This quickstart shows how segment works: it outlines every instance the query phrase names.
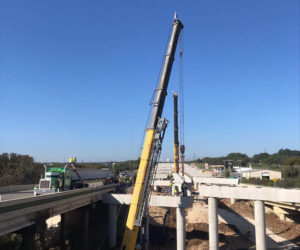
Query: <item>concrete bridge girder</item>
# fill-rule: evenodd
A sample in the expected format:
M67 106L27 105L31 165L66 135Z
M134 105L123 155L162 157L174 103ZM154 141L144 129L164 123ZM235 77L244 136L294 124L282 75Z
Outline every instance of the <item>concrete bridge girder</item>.
M243 199L244 200L254 200L255 212L255 229L256 249L261 250L267 249L266 242L266 231L265 218L264 201L285 202L293 202L300 203L300 189L291 189L269 188L255 188L237 187L215 186L199 186L199 194L204 197L208 197L209 205L209 224L210 250L214 250L218 249L217 243L215 245L216 234L218 234L217 227L214 222L218 215L216 204L217 198Z
M0 236L12 232L16 231L34 224L42 218L46 219L53 216L65 213L69 211L74 210L80 207L83 207L97 201L101 200L103 195L108 192L114 191L117 185L110 187L83 189L41 196L29 198L0 202ZM71 196L75 194L77 196ZM67 197L64 199L61 197Z
M193 198L188 196L184 197L164 196L155 195L151 195L149 205L151 206L168 207L172 207L176 208L176 217L177 249L180 250L185 250L186 240L185 214L185 208L192 207L193 203ZM124 205L130 205L132 195L126 194L108 194L103 197L103 202L111 206ZM112 242L111 247L115 247L115 243L114 240L116 236L116 232L112 229L110 229L111 234L113 234L108 237L110 237L109 242ZM112 217L110 217L109 225L113 228L115 227L116 223ZM147 232L147 227L146 230Z

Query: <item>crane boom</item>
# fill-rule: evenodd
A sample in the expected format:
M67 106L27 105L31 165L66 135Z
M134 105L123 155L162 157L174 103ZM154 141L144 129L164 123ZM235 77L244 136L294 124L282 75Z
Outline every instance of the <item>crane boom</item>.
M171 72L180 31L183 29L183 25L176 15L172 24L172 30L167 50L165 55L164 62L160 77L159 85L156 94L155 102L153 104L151 119L147 129L139 166L131 202L128 215L121 249L124 250L131 250L135 249L137 239L140 226L141 226L141 218L148 206L148 202L150 191L150 184L151 170L156 164L160 154L161 145L167 123L164 119L161 119L163 109L168 85Z
M178 131L178 95L177 93L173 93L174 107L174 173L179 173L179 148Z

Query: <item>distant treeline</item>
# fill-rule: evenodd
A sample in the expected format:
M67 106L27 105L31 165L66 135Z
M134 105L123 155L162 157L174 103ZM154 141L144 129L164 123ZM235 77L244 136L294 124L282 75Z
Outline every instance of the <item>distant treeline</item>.
M41 175L44 171L43 165L40 163L35 163L33 158L27 155L20 155L13 153L7 154L9 153L4 153L0 155L0 186L13 185L38 183Z
M249 164L249 163L254 164L261 164L270 166L272 165L281 166L285 165L290 166L300 165L300 151L297 150L281 149L276 153L272 154L265 153L256 154L252 157L248 157L246 154L238 153L231 153L226 156L222 157L205 157L196 161L202 163L207 163L213 165L221 165L225 164L230 161L232 161L234 166L240 166L238 165L245 166Z
M40 178L44 173L44 168L42 163L33 162L35 161L31 156L12 153L4 153L0 155L0 186L9 185L27 184L38 183ZM256 154L252 158L247 156L246 154L238 153L231 153L224 157L205 157L196 161L200 163L219 164L223 164L229 161L233 161L233 166L240 165L245 166L250 163L259 165L260 164L271 166L300 166L300 151L285 149L280 149L277 153L273 154L264 153ZM99 163L78 163L78 167L83 168L109 168L115 171L117 175L121 171L138 169L139 164L139 160L130 160L130 161ZM64 165L64 163L52 163L55 165Z
M38 183L40 179L44 174L44 164L35 162L31 156L25 155L21 155L13 153L4 153L0 155L0 186L14 185L29 184L34 184ZM98 163L78 163L76 167L83 168L94 168L98 169L105 168L110 168L118 174L120 171L131 170L137 169L139 164L139 160L131 161L125 161L113 163L114 162ZM65 163L56 162L58 163L52 163L53 166L64 166Z

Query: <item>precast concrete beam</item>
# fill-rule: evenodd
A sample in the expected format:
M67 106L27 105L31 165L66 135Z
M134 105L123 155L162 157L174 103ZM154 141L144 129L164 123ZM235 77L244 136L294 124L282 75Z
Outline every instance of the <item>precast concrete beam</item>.
M172 181L168 180L155 180L152 184L155 188L155 186L160 187L168 187L170 186L170 182ZM176 186L180 189L178 190L181 190L181 187L182 183L177 182L173 181L175 182L172 182L172 186Z
M40 196L27 198L0 202L0 236L23 228L35 224L36 220L38 221L41 213L49 214L49 217L72 211L80 207L83 207L97 201L101 200L104 193L114 191L118 185L109 185L105 186L92 188L86 188L75 190L62 192L53 194L43 195Z
M264 203L265 202L256 200L255 202L254 200L255 218L255 231L256 245L256 249L259 250L266 250L266 233L265 218L265 214Z
M178 197L180 196L168 196L152 195L151 194L149 206L170 207L178 207L187 208L192 207L193 203L193 197L184 196ZM130 204L132 195L128 194L106 194L103 198L103 202L107 204L124 205L128 205Z
M177 173L173 173L172 175L174 179L174 182L179 183L183 183L183 181L182 176L181 176Z
M192 177L191 177L187 174L185 173L184 177L183 175L183 180L187 183L192 183L193 181L192 182Z
M185 213L185 209L183 208L177 207L176 210L176 226L177 244L177 250L185 250L186 248L186 230Z
M170 183L170 180L154 180L152 184L152 186L155 186L168 187Z
M196 184L209 184L226 185L238 185L239 180L238 179L220 178L207 178L197 177L193 177L193 182Z
M157 180L164 180L168 178L168 174L155 174L154 179Z
M199 195L205 197L228 198L240 199L247 200L261 200L265 201L284 202L289 202L300 203L300 189L290 189L278 188L260 187L256 188L244 187L238 187L216 186L199 186L198 191L199 189Z
M218 202L216 198L210 197L208 199L208 208L209 226L209 249L211 250L215 250L219 249L219 245L218 226Z

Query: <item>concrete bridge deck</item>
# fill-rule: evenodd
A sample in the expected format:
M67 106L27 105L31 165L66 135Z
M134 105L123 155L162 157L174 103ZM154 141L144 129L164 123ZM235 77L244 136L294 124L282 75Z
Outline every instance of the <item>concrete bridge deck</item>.
M0 236L23 228L35 224L42 215L45 219L57 215L62 214L80 207L82 207L101 200L104 194L115 191L119 184L110 185L92 188L87 188L46 195L0 202Z

